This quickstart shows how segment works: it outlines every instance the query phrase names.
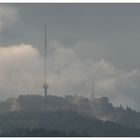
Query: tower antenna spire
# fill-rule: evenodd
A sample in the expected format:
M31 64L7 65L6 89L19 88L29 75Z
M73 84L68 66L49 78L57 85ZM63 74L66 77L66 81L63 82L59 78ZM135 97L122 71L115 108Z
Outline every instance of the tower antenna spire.
M47 94L47 90L48 88L47 81L47 40L46 27L46 23L45 26L45 50L44 63L44 87L43 85L44 91L44 95L46 98Z
M94 84L94 80L92 80L91 91L91 99L93 100L95 97L95 89Z

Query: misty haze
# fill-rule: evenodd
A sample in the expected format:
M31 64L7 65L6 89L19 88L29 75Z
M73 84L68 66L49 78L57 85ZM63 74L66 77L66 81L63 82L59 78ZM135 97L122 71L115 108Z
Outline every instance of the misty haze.
M132 137L140 136L140 60L140 8L140 4L66 4L35 4L0 4L0 137L12 137L16 136L21 137L74 137Z

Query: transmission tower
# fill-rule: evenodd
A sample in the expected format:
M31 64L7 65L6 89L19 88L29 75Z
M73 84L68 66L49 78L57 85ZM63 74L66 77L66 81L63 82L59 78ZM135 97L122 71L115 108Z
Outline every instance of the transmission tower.
M44 95L46 98L47 94L47 90L48 88L47 81L47 42L46 29L46 23L45 26L45 49L44 62L44 86L43 84L44 91Z
M91 100L95 99L95 92L94 81L92 81L91 86L91 98L90 96Z

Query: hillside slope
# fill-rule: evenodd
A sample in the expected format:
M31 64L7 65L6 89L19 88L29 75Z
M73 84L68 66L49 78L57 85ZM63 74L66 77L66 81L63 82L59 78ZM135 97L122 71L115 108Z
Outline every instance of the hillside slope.
M104 122L100 120L95 119L82 115L72 111L40 111L30 112L26 111L26 112L21 111L19 112L15 112L0 114L0 131L3 132L9 132L16 129L22 129L20 128L29 129L34 129L43 128L47 130L56 130L68 132L82 133L86 132L88 135L93 136L140 136L140 129L132 128L125 127L111 122Z

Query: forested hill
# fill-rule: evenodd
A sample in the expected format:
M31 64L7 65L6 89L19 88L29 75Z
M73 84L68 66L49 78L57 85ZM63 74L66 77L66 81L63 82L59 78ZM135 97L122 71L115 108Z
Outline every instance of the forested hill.
M22 95L17 98L10 98L5 101L1 101L0 104L0 113L12 112L15 111L23 111L28 112L37 111L73 111L78 113L92 118L96 118L100 120L106 121L110 121L116 123L129 127L133 127L140 128L140 113L133 110L129 107L125 108L123 106L115 107L110 103L108 98L106 97L90 99L85 97L77 96L64 96L66 97L47 95L49 96L45 97L38 95Z
M140 128L140 113L133 110L129 107L125 108L121 107L123 106L115 107L110 103L108 98L106 97L90 99L85 97L77 96L67 96L63 97L59 96L52 96L50 95L45 98L41 96L37 95L36 96L34 95L22 96L22 95L17 98L17 109L25 111L28 110L28 111L43 110L55 110L53 111L60 110L72 110L81 114L83 114L92 117L96 117L97 119L110 121L121 124L127 126L131 127L135 127Z
M59 136L59 132L64 132L65 133L60 133L61 135L68 136L73 133L78 136L140 136L140 129L132 128L125 127L111 122L106 122L92 118L88 117L72 111L19 111L17 112L13 112L0 114L0 126L1 136L33 136L32 130L37 130L39 129L40 131L36 131L39 133L33 135L35 136L38 134L40 136L42 133L42 136L46 134L46 137L48 133L46 131L50 131L57 130ZM46 130L42 132L41 129ZM56 134L52 133L52 136Z

